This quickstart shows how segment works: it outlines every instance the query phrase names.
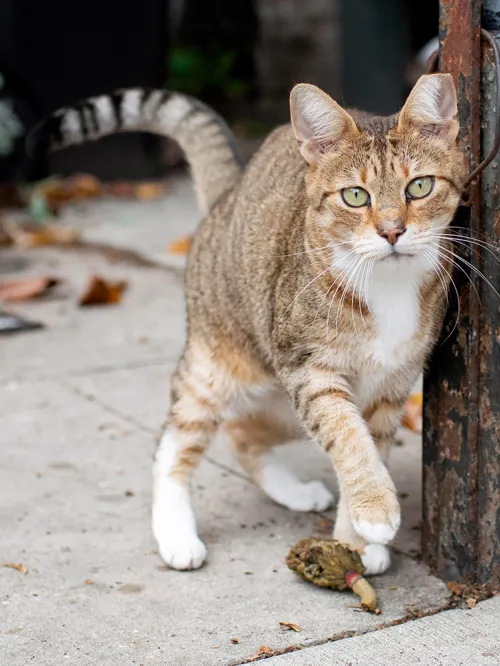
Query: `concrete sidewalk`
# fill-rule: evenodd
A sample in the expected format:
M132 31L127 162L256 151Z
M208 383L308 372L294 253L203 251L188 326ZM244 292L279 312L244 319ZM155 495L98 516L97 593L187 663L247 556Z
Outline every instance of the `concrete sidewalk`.
M2 614L0 662L10 666L76 664L80 665L209 666L247 663L264 645L276 652L295 644L308 649L271 659L279 663L349 663L345 661L293 661L318 649L309 647L338 637L371 631L407 616L408 609L425 613L446 607L450 595L443 583L428 575L426 568L411 557L418 551L420 506L420 445L417 437L405 434L403 446L395 448L392 467L404 511L404 523L395 546L399 552L389 573L374 580L383 613L378 617L347 607L356 600L350 595L321 590L297 580L283 562L289 547L303 536L321 532L334 515L294 514L270 502L243 473L221 442L217 441L195 475L193 487L201 535L209 549L209 561L199 572L168 571L158 556L150 529L151 460L156 438L168 408L169 378L184 340L183 258L169 256L164 247L169 241L192 230L199 218L187 178L177 178L165 200L145 204L101 202L66 212L66 219L85 228L85 238L133 250L163 265L154 268L121 259L114 253L43 248L27 251L3 250L0 255L1 276L54 275L66 280L65 298L22 304L15 311L44 322L47 329L0 339L0 535L0 563L22 563L29 572L25 575L15 569L0 567ZM121 305L79 310L75 300L91 273L129 281L130 286ZM335 482L329 462L318 448L294 445L282 453L292 458L304 479L321 478L334 490ZM297 623L302 633L281 631L279 621ZM339 649L359 637L329 644Z

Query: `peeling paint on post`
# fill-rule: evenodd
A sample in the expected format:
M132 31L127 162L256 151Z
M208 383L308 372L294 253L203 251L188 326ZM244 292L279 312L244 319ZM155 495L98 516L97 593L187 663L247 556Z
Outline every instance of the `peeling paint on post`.
M423 554L432 569L445 579L487 584L493 587L500 585L500 300L493 290L479 278L475 270L482 271L494 287L500 292L500 273L498 261L484 245L476 244L469 250L454 249L473 266L468 272L470 281L459 271L454 274L460 297L460 311L452 290L440 344L434 352L424 386L425 399L424 418ZM487 46L483 46L483 110L480 104L481 70L481 46L480 37L481 3L476 0L441 0L440 35L442 47L439 70L454 75L459 97L460 138L470 171L478 165L481 152L481 116L483 127L483 153L487 154L493 142L496 108L496 87L493 62ZM460 210L453 224L472 230L471 237L498 244L500 240L500 219L499 164L497 160L486 169L481 182L471 187L471 208ZM500 21L500 0L485 0L485 7Z

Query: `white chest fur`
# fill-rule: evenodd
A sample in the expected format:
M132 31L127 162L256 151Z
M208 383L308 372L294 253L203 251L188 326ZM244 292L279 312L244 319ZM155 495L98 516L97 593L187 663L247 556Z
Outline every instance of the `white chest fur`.
M380 271L374 275L365 295L375 321L376 335L369 345L369 353L374 361L379 362L382 366L393 367L404 361L405 353L405 343L409 342L417 330L419 323L420 312L419 301L419 284L412 276L396 273L393 279L387 279L387 273Z
M369 305L375 324L375 335L363 348L364 353L360 354L359 372L355 388L357 399L361 408L368 406L383 389L387 382L391 382L391 374L403 366L414 354L412 339L419 326L420 313L419 294L420 280L415 279L415 274L392 270L380 270L375 272L363 296Z

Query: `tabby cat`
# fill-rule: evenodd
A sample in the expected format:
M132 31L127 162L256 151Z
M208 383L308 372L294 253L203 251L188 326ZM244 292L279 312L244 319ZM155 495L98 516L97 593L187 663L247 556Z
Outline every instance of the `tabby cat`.
M175 569L197 569L205 561L206 549L198 535L189 492L189 477L216 433L222 428L244 468L272 500L295 511L323 511L332 503L332 493L319 481L302 483L275 453L275 447L303 436L317 443L327 452L339 479L340 494L334 536L359 550L369 573L382 573L390 564L389 544L401 523L396 490L385 464L404 404L440 332L451 268L448 228L457 207L465 177L463 158L457 144L458 125L455 87L449 74L421 76L399 115L383 118L344 110L326 94L312 85L298 84L291 92L291 123L274 131L243 171L229 129L215 113L201 103L180 94L163 91L128 90L91 99L58 112L34 134L43 147L61 147L121 130L149 131L174 137L187 155L204 218L196 234L189 257L186 283L188 330L185 348L172 380L171 409L154 461L153 529L163 560Z

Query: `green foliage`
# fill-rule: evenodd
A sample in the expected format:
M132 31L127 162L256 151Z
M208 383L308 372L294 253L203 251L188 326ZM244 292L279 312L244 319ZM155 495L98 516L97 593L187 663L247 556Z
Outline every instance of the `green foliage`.
M228 51L211 56L207 56L192 48L180 47L173 50L169 59L169 77L168 86L172 89L194 96L200 96L208 89L220 89L228 99L239 99L245 94L246 84L234 76L233 72L236 56L234 52Z

